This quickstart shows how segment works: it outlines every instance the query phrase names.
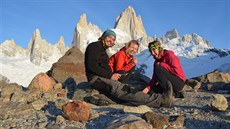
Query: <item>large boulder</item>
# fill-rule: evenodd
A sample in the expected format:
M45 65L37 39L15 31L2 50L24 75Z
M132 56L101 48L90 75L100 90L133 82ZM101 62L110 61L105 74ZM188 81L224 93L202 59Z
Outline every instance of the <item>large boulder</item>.
M196 77L195 79L204 83L215 83L217 82L222 83L226 83L230 82L230 75L229 73L225 73L217 71L213 71L213 72L203 75L199 77Z
M211 72L207 74L194 78L196 80L202 84L201 87L205 89L213 91L224 90L228 90L228 89L225 85L230 82L230 75L229 73L225 73L217 71L212 71L214 72Z
M15 92L23 91L22 90L22 86L21 86L16 83L8 83L10 84L6 84L0 87L1 92L0 97L1 97L3 101L10 101L10 99Z
M59 59L58 62L54 63L51 68L48 72L48 75L52 77L57 81L63 83L67 80L67 79L72 78L76 81L74 82L81 82L86 80L85 72L84 61L84 56L82 52L76 47L73 47L67 51L64 56Z
M57 83L45 73L40 73L34 77L28 87L28 89L32 92L37 92L35 91L43 92L47 92L53 89L53 86Z

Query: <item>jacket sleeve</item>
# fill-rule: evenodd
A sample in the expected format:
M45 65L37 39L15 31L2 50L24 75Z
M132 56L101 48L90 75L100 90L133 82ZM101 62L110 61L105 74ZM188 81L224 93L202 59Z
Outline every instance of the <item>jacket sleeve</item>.
M92 45L88 47L86 51L86 57L85 55L86 60L85 58L86 64L85 62L88 71L91 73L95 74L95 75L110 79L112 75L112 72L108 64L108 62L106 63L102 63L104 62L100 63L99 61L101 52L100 53L97 46L95 46Z
M135 64L129 61L128 62L126 65L126 60L127 62L126 58L127 58L126 55L125 55L120 52L121 53L118 53L116 54L114 64L115 62L114 67L115 65L115 71L121 70L125 70L127 72L132 69L135 65Z
M155 74L154 75L154 70L153 73L152 78L146 87L147 88L150 90L156 83L157 82L157 78ZM154 67L156 63L156 60L153 65Z
M156 83L157 81L156 80L156 76L153 74L152 78L146 87L147 88L150 90Z

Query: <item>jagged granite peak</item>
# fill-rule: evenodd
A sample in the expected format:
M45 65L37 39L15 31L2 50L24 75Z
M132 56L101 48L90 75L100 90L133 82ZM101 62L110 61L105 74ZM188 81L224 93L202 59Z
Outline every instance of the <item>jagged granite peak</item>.
M175 39L173 38L178 38L179 36L179 35L176 29L173 29L173 30L166 32L165 37L169 39L170 40Z
M71 47L74 46L76 46L79 50L80 48L80 51L84 53L86 48L88 44L94 41L97 41L98 37L100 36L102 32L98 27L98 26L95 25L91 23L87 23L87 17L85 13L82 15L81 15L79 20L75 28L74 33L73 41L72 42Z
M15 56L20 57L26 57L27 53L26 55L26 51L25 49L21 47L16 45L15 41L12 39L10 40L6 40L1 44L0 45L0 51L1 55L3 55L7 57L17 57Z
M30 60L33 64L38 65L40 65L42 62L46 62L48 61L55 60L56 62L56 58L61 57L63 52L60 51L60 48L58 48L49 43L45 40L43 40L40 34L40 33L39 29L36 29L33 34L31 39L30 40L28 47L28 54L30 58Z
M172 40L176 43L178 43L182 41L176 29L172 29L172 30L166 32L166 34L161 37L154 37L155 40L159 40L162 44L166 44L170 42Z
M83 13L80 17L78 24L79 26L83 27L87 27L88 26L87 23L87 18L85 13Z
M182 37L182 41L185 42L189 42L193 43L197 45L202 45L207 48L211 48L212 47L210 43L209 42L209 41L203 39L202 37L195 33L191 34L187 34Z
M113 28L118 29L124 32L126 32L129 36L130 34L131 39L139 39L139 38L147 36L144 26L143 27L141 16L136 16L136 14L133 8L134 7L128 6L128 8L117 17L115 25L115 27Z
M66 54L65 53L68 49L69 48L65 46L64 38L62 35L59 40L54 46L55 47L59 50L62 55Z

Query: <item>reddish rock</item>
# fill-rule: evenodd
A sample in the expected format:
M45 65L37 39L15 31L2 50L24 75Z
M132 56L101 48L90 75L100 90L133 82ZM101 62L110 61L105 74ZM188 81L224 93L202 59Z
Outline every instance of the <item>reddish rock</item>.
M53 90L53 86L56 84L55 81L46 74L44 73L40 73L34 77L28 87L30 90L31 91L35 92L36 91L47 92L51 90L52 88Z
M52 77L57 81L61 83L64 83L68 78L72 78L76 81L74 82L79 82L86 81L85 71L84 62L84 56L82 52L77 48L75 47L73 47L67 51L64 56L59 59L58 62L57 62L53 64L51 69L48 71L48 75Z
M77 101L69 102L66 104L62 106L62 109L65 115L68 120L81 121L88 121L89 119L90 114L90 110L89 106L86 102L82 101L76 100Z

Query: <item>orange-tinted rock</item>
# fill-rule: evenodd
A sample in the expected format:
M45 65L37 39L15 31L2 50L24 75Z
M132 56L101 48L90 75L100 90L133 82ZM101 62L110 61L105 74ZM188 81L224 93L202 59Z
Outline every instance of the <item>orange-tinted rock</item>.
M55 81L46 74L44 73L39 73L39 74L35 76L31 82L28 87L30 90L34 92L35 91L47 92L51 90L52 88L53 90L53 86L56 84Z
M69 102L66 104L62 106L62 109L65 115L68 120L81 121L88 121L89 119L90 114L90 110L89 106L86 102L82 101L76 100L77 101Z

